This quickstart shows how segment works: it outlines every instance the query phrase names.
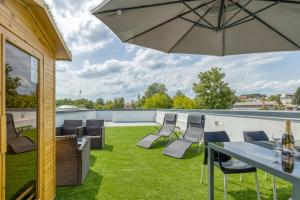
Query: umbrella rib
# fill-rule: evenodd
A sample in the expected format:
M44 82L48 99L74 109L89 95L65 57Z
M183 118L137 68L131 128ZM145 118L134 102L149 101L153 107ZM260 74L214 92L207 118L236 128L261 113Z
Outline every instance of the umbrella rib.
M241 7L237 12L232 15L230 19L227 19L229 20L225 22L221 27L222 30L234 17L235 17L242 11ZM252 1L253 0L249 0L245 5L242 6L245 7L251 3Z
M223 30L235 27L236 26L240 25L244 23L248 23L247 22L255 20L255 18L252 18L250 19L238 22L236 22L227 26L224 27Z
M208 29L212 30L216 30L214 29L209 26L202 24L201 24L198 22L188 19L184 17L179 17L179 18L189 22L195 25L196 26L197 26Z
M145 8L161 6L174 4L181 3L183 2L181 1L189 2L202 1L200 0L179 0L175 1L161 3L157 3L155 4L145 5L137 6L124 8L112 9L104 11L96 12L92 14L98 15L96 14L102 14L106 13L115 12L119 10L125 11L130 10L140 9Z
M243 22L242 21L250 17L254 17L250 14L249 15L238 20L224 27L223 28L225 29L233 27L236 25L241 24L245 22L251 21L252 20L247 20ZM279 3L278 0L276 1L278 2L274 2L274 3L267 6L253 13L255 15L263 11L276 5ZM244 7L245 9L245 6Z
M289 38L273 27L257 16L253 13L247 9L242 7L238 2L234 3L239 7L243 9L245 12L249 14L264 25L283 38L292 44L299 49L300 49L300 47L297 43L293 41Z
M187 11L172 18L159 24L144 31L138 34L133 36L130 38L124 41L127 42L138 37L147 33L151 31L168 23L174 20L183 16L192 12L192 10L195 10L205 6L217 0L212 0L212 1L202 4L198 6L191 10Z
M195 11L199 8L195 9L191 8L188 4L183 1L182 3L188 8L191 10L192 10L193 13L197 15L197 16L201 18L202 16L197 12ZM204 18L203 19L211 28L215 29L217 27L215 27L208 21Z
M174 48L176 48L177 45L189 34L196 25L196 23L194 23L192 27L176 42L170 49L168 52L168 53L172 52ZM202 19L209 13L212 8L213 7L209 7L205 13L204 12L203 16L201 16L197 23L198 25Z
M285 3L296 4L300 4L300 2L299 1L285 0L280 0L280 3ZM260 1L273 2L279 1L277 0L257 0Z
M218 22L217 29L220 30L221 25L223 16L224 8L224 4L225 0L221 0L221 3L218 16Z

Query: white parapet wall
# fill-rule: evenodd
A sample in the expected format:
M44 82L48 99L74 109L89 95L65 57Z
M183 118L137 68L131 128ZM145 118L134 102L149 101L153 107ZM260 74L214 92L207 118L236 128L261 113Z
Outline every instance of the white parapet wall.
M131 123L144 122L155 122L156 112L156 110L99 110L95 111L93 110L91 111L77 111L69 112L65 111L57 112L56 117L56 125L59 126L63 125L65 119L66 120L83 120L84 123L87 120L92 119L105 120L106 122L121 123L128 123L133 122Z
M282 117L262 116L255 116L256 112L251 115L251 113L247 113L250 115L242 115L238 112L228 114L220 113L204 113L206 117L205 127L205 131L226 131L230 137L231 141L243 141L243 131L258 131L262 130L266 132L270 139L274 136L275 137L281 137L284 132L285 124L286 119L292 119L292 129L295 139L300 140L300 119L287 117L287 118ZM177 126L181 128L179 129L186 130L187 118L189 114L201 114L201 111L184 111L160 110L162 111L157 111L156 122L161 124L163 120L165 113L175 112L178 115L177 120ZM299 112L295 114L300 114Z
M9 113L13 114L14 120L14 121L16 128L30 126L33 128L36 128L37 116L37 114L36 109L17 109L13 108L15 109L7 109L6 112Z
M80 111L76 112L57 112L56 117L56 126L58 127L63 125L65 119L66 120L83 120L83 122L90 119L97 119L97 116L96 111Z
M57 122L57 126L61 126L64 120L71 119L79 119L84 121L88 119L100 119L113 123L122 123L126 124L142 122L154 122L162 125L165 113L174 112L178 114L177 125L183 131L186 129L188 114L199 114L204 113L206 117L205 131L226 131L232 141L243 141L243 131L257 131L262 130L266 132L271 139L272 136L281 137L284 131L285 123L287 119L292 119L292 130L296 139L300 140L300 112L272 112L258 111L254 112L224 111L200 110L99 110L95 111L65 112L58 112L56 118Z
M113 111L112 114L112 122L120 123L137 122L154 122L155 120L156 114L156 110L139 110L133 111L135 110L131 110L129 111Z

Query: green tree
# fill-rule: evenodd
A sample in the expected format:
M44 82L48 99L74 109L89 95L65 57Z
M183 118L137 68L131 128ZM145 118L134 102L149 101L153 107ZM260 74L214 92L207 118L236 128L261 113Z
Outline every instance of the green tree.
M80 108L94 109L94 102L90 100L86 99L81 98L83 99L77 99L75 100L73 105L74 105Z
M96 100L96 104L103 105L105 105L105 102L103 98L99 98L97 99Z
M195 101L184 95L178 95L180 96L175 96L173 100L173 108L178 109L193 109L197 108Z
M20 85L21 87L20 78L18 77L12 77L10 74L13 70L11 66L8 64L5 65L6 81L6 95L18 95L17 89Z
M180 91L182 90L178 90L177 89L176 94L174 98L180 96L185 96L184 92Z
M114 100L108 100L106 103L105 108L108 109L124 109L125 107L125 101L123 97L119 97L121 98L114 98Z
M172 100L167 94L161 93L157 93L146 99L144 104L144 108L151 109L167 108L171 108L172 106Z
M300 87L298 87L294 95L293 103L297 105L300 105Z
M6 84L6 106L9 108L36 108L37 104L37 97L35 92L30 93L32 94L26 95L22 95L18 93L17 89L21 86L20 79L19 77L12 77L10 73L14 70L13 69L9 64L5 65L6 79L5 78Z
M200 72L198 75L199 82L198 83L194 83L193 89L196 94L196 100L197 106L203 109L226 109L232 107L233 104L235 100L235 93L228 85L228 83L224 82L225 75L220 68L211 68L211 70L204 72Z
M150 85L145 92L144 97L146 99L154 95L155 94L159 93L166 94L167 90L166 86L164 84L158 83L154 83Z
M275 101L280 105L282 105L281 98L280 100L281 95L279 94L277 95L273 95L269 96L268 100L271 101Z

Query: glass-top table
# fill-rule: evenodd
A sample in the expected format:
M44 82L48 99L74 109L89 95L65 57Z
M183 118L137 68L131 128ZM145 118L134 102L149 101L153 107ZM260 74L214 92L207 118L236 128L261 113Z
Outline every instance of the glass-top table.
M254 142L250 143L246 142L221 142L217 143L209 143L208 146L208 187L209 193L208 199L213 200L214 198L214 151L220 152L228 155L234 158L242 161L267 172L275 176L283 179L292 183L293 185L293 199L300 199L300 152L296 152L296 153L292 158L290 157L287 160L285 155L282 160L281 154L278 164L274 162L276 159L272 150L273 145L269 142ZM295 145L300 144L298 140Z

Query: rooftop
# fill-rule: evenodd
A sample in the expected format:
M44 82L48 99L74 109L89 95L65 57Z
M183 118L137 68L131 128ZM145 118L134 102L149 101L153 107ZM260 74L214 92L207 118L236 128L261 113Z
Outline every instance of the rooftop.
M106 145L104 150L93 150L91 153L90 170L86 179L82 185L77 187L57 187L57 200L92 199L125 199L129 200L134 199L199 199L207 197L207 170L205 171L204 182L200 185L200 170L202 165L203 155L203 148L200 153L197 153L197 146L195 146L188 151L184 159L176 159L162 155L162 152L165 145L163 142L159 142L150 150L137 147L136 144L139 139L148 133L157 131L157 127L153 126L144 126L142 127L112 127L106 128ZM241 183L238 175L229 175L228 195L228 199L236 199L251 200L256 199L255 182L253 174L245 174ZM268 174L268 180L264 180L264 172L260 171L259 176L261 196L262 199L272 199L272 177ZM289 199L291 192L291 187L290 183L278 179L277 185L278 199ZM223 199L223 175L220 171L216 169L215 191L216 195L216 199Z

